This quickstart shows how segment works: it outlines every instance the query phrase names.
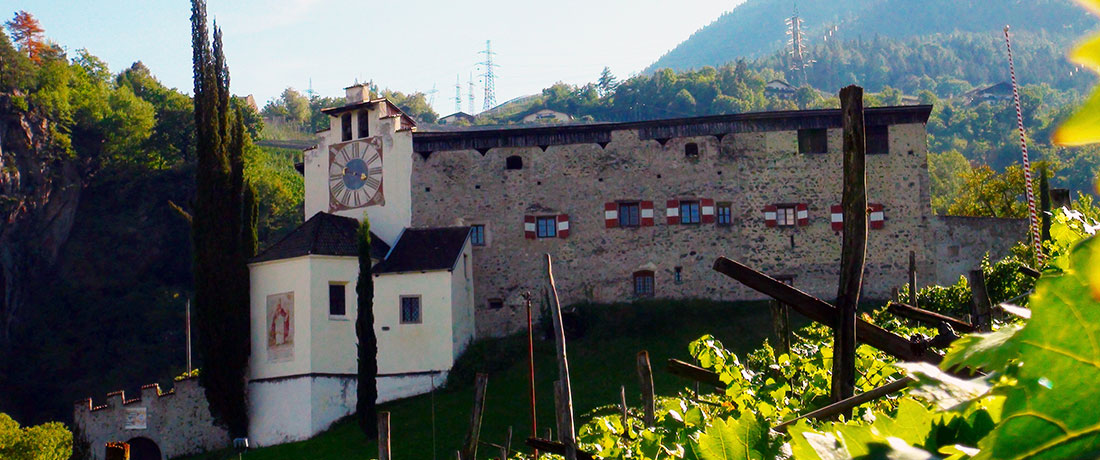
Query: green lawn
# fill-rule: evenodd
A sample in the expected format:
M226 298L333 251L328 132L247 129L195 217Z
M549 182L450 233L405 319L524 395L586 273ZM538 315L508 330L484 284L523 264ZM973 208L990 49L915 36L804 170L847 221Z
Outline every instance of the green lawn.
M617 403L620 385L626 385L628 404L637 405L640 400L635 364L637 351L649 350L657 394L673 394L688 384L664 371L664 364L669 357L689 360L686 344L704 334L712 334L741 356L760 345L771 329L769 311L765 302L652 301L629 304L579 306L578 311L586 330L584 336L568 343L574 403L578 427L585 421L584 414L598 407ZM480 342L472 346L452 371L452 385L434 394L435 416L435 436L432 427L432 395L423 395L386 404L379 409L391 413L392 453L397 459L454 459L467 430L473 398L473 375L479 370L488 371L489 377L481 439L502 444L508 427L513 426L513 446L524 448L521 441L529 436L528 382L526 360L526 335ZM371 459L377 457L377 445L365 441L352 418L337 423L328 431L306 441L259 449L245 453L243 457L250 460L316 459L320 460ZM542 341L536 331L536 368L538 421L540 434L554 425L552 385L558 374L552 342ZM236 457L235 453L217 452L192 458L196 460L217 460ZM492 458L497 453L481 446L477 458ZM803 324L798 316L791 314L792 326Z

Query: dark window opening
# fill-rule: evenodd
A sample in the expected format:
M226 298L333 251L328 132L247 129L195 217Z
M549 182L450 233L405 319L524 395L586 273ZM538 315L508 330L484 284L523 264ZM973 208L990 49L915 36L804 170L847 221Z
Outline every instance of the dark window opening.
M797 225L797 211L794 205L788 206L777 206L777 225L783 227L785 226L792 227Z
M699 154L699 149L697 143L687 143L685 146L685 156L689 158L697 158Z
M537 238L555 238L557 235L557 221L556 217L537 217Z
M634 291L635 296L644 297L650 297L654 295L654 271L644 270L633 273Z
M635 202L629 203L619 203L619 227L636 227L640 226L640 208L639 203Z
M682 283L682 267L678 266L674 268L674 281L677 285Z
M488 309L501 309L504 307L504 303L502 299L496 298L488 299Z
M518 156L510 156L506 158L506 170L519 170L523 168L523 162L522 157Z
M799 153L806 154L822 154L828 152L827 141L827 129L804 129L798 131L798 143Z
M351 113L347 113L341 116L341 137L342 141L350 141L352 138Z
M403 296L400 298L401 318L401 324L418 324L422 322L421 315L421 298L418 296Z
M358 138L364 138L369 137L369 122L368 111L361 111L357 113L358 128Z
M485 225L482 225L471 225L471 244L474 246L486 246L485 233Z
M346 316L346 285L342 284L329 284L329 316Z
M698 201L681 201L680 206L680 220L681 224L698 224L701 222L700 205Z
M886 125L880 125L878 126L866 126L866 142L867 154L889 154L889 127Z
M720 202L716 204L717 218L717 224L720 225L727 226L732 224L732 208L731 203L727 202Z

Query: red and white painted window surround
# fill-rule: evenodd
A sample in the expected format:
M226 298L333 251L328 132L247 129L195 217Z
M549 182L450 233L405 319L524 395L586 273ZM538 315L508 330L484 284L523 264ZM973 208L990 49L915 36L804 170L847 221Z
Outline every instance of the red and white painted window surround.
M627 200L612 202L606 202L604 208L605 228L636 227L645 227L654 225L654 203L650 201L639 200L635 201Z
M571 227L568 214L558 214L556 215L528 215L524 216L524 233L526 239L569 238Z
M795 203L791 204L782 204L766 205L763 209L766 227L798 227L807 226L809 223L808 204L804 203Z

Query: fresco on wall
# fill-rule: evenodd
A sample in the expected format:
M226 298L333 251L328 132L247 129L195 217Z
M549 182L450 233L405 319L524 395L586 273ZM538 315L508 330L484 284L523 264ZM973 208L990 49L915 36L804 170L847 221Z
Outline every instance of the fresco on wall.
M268 327L267 340L267 358L269 362L293 361L294 337L294 301L293 292L267 295L267 323Z

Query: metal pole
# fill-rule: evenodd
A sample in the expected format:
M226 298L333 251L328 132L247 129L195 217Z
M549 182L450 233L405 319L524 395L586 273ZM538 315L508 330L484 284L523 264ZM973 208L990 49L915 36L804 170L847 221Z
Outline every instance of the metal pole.
M527 313L527 320L529 359L530 406L531 424L532 437L537 437L536 399L535 380L535 371L533 351L533 332L532 309L531 294L528 290L524 295ZM538 451L536 448L533 453L533 458L538 458Z
M432 435L432 459L436 460L436 425L435 414L436 410L434 394L435 387L434 386L434 377L435 373L434 371L430 374L431 394L431 413Z
M186 364L188 376L192 373L191 339L191 333L190 304L190 300L187 298L185 310L185 324L186 346Z

